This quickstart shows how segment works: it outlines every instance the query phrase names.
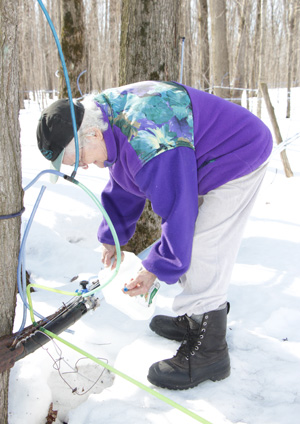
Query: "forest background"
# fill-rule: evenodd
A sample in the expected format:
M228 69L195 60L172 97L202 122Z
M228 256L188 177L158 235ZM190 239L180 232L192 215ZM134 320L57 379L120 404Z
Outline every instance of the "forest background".
M261 118L262 87L286 87L286 117L290 118L291 98L291 87L299 85L300 65L300 48L299 44L300 28L300 5L298 0L182 0L61 0L57 1L47 0L45 4L61 40L62 49L71 84L72 96L79 98L88 93L145 80L174 80L199 89L207 91L241 105L243 92L247 98L246 107ZM41 110L47 105L47 95L68 96L64 75L55 43L48 24L38 2L21 2L19 13L20 88L20 107L31 92L44 94L41 99ZM137 254L155 242L160 236L160 219L153 211L149 200L137 225L136 233L124 248ZM281 153L287 177L293 175L285 153ZM259 97L254 111L251 106L253 97ZM278 144L282 139L277 128L276 140Z
M63 38L66 34L68 23L68 14L76 17L73 28L72 43L62 44L70 77L76 83L78 77L83 72L79 79L82 93L98 91L124 83L123 71L120 67L120 57L125 53L121 51L131 47L122 42L122 30L121 23L125 18L126 8L131 7L136 15L140 14L142 22L136 23L132 21L130 25L137 25L137 38L142 53L144 39L157 31L156 25L167 29L168 25L175 25L171 15L176 14L175 23L176 28L171 28L172 40L162 41L176 46L177 60L177 82L180 78L184 36L184 56L182 78L183 83L239 102L242 92L241 88L247 91L249 97L258 95L259 81L266 82L269 87L287 87L287 99L290 99L290 87L300 85L300 50L299 46L300 28L300 5L298 0L181 0L163 1L117 0L45 0L45 4L58 34ZM52 92L62 91L60 77L63 77L57 49L49 26L37 2L33 1L22 1L19 7L19 15L20 87L20 101L28 97L30 91L36 92L42 89ZM168 79L168 70L162 69L161 73L149 75L149 79ZM73 58L68 57L71 48L74 48ZM138 74L129 81L134 82L139 79ZM150 12L152 16L150 21L145 21ZM168 7L163 10L164 2ZM171 78L174 73L169 72Z

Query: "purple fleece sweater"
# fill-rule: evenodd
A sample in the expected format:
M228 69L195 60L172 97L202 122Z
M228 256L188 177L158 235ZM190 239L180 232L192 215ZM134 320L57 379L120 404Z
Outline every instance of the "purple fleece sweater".
M167 150L144 163L128 141L128 137L115 125L109 125L108 130L103 133L108 153L108 160L106 165L110 167L110 179L102 194L101 201L115 227L121 245L125 245L133 235L136 223L142 213L146 199L151 200L153 211L162 218L162 237L152 248L147 258L143 262L144 267L166 283L173 284L186 272L190 264L195 221L198 213L198 195L202 195L232 180L243 176L253 171L266 161L271 152L273 145L270 131L260 120L246 109L215 96L183 85L191 101L193 120L194 149L182 146ZM98 229L98 240L103 243L114 244L107 222L103 221ZM99 105L107 122L108 118L105 108ZM127 87L136 87L133 84Z

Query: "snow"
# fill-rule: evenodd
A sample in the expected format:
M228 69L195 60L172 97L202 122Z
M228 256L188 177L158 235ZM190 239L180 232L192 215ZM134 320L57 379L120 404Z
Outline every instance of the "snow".
M151 332L148 326L149 316L140 319L130 313L136 306L128 301L128 297L120 294L119 286L124 284L140 263L140 259L128 253L116 279L105 289L97 294L100 299L100 307L88 313L68 331L60 336L89 353L106 361L115 368L214 424L275 424L296 423L300 415L299 367L300 353L300 208L299 203L300 143L299 139L287 147L287 154L294 174L294 178L286 178L278 152L273 153L263 186L246 228L233 274L229 292L231 308L228 318L228 340L232 369L230 378L217 383L208 381L195 388L184 391L170 391L153 387L146 379L149 366L154 362L174 355L180 343L163 339ZM197 422L193 418L159 399L59 342L51 342L17 363L11 371L9 395L9 424L45 424L50 404L58 411L57 423L81 424L122 423L136 424L141 422L157 424ZM55 186L49 183L49 177L46 173L25 194L25 210L22 227L23 232L42 184L47 187L35 217L26 245L26 269L30 272L31 282L72 292L79 288L79 280L95 278L102 268L101 248L95 235L101 218L101 212L85 192L78 187L61 179ZM35 129L40 113L39 104L31 100L20 113L23 179L23 188L41 171L48 168L48 163L41 155L36 146ZM299 88L292 91L292 117L285 120L285 90L272 90L272 99L284 140L299 132ZM53 312L68 300L68 296L38 289L32 295L35 310L45 316ZM107 171L91 166L87 171L79 170L75 177L99 197L108 177ZM172 314L172 300L179 289L177 285L169 286L162 283L157 299L155 313ZM22 318L22 302L18 296L15 329L19 328ZM263 119L270 126L265 109Z

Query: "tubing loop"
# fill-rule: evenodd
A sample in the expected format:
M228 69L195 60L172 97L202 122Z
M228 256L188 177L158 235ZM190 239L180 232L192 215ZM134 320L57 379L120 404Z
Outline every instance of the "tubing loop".
M25 209L25 207L23 207L19 212L11 214L4 215L0 215L0 220L3 220L13 218L20 216L24 213Z

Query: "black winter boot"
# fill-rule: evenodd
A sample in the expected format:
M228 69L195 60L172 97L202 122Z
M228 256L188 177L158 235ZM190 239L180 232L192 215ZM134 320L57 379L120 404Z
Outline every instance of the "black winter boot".
M153 317L149 325L150 329L158 335L168 339L182 342L189 326L188 316L186 315L176 317L172 317L163 315L158 315ZM231 303L227 302L227 315L230 309L230 304Z
M175 356L172 358L157 362L150 367L148 375L148 380L153 384L160 387L177 390L181 390L191 388L206 380L210 380L215 381L224 379L230 375L230 362L226 340L227 312L227 308L223 308L225 309L212 311L204 314L201 325L187 316L186 317L189 324L187 333Z
M189 323L187 315L180 316L176 317L171 317L163 315L156 315L151 321L149 326L152 331L161 336L171 340L183 341L184 337L187 332L189 325Z

